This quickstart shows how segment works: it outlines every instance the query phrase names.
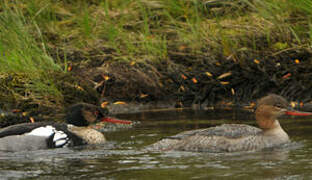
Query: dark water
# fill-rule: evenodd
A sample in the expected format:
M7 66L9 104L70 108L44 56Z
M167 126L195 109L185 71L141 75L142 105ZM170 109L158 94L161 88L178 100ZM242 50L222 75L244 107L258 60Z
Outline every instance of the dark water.
M197 128L203 128L217 125L225 123L245 123L254 125L254 119L251 113L238 111L224 110L216 111L168 111L127 115L122 116L120 118L143 121L140 125L134 129L124 130L117 132L107 133L106 135L110 142L104 145L57 149L27 152L9 153L0 153L0 179L216 179L312 179L312 119L308 118L295 119L291 117L285 117L281 120L281 124L295 143L290 146L272 151L221 154L177 152L152 153L143 151L142 147L157 141L162 137L175 134L182 131Z

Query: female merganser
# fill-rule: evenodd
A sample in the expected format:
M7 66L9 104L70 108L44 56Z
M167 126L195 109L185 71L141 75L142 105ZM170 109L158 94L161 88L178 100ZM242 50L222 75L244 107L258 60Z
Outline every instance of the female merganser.
M7 127L0 130L0 151L15 151L36 150L41 149L56 148L89 144L96 144L105 143L106 140L103 134L94 129L87 127L88 126L103 120L108 113L108 110L94 105L84 103L80 103L69 107L66 114L66 122L69 124L63 123L49 122L45 122L27 123L19 124Z
M271 94L258 100L257 104L257 108L255 112L255 118L260 129L255 127L241 124L226 124L219 126L210 128L186 131L178 134L174 136L168 137L154 144L150 145L147 149L164 151L169 150L187 151L202 152L227 152L248 151L263 150L261 149L271 148L282 145L290 141L288 135L282 128L276 118L284 114L293 115L312 115L312 113L305 112L291 111L287 109L289 104L282 96Z

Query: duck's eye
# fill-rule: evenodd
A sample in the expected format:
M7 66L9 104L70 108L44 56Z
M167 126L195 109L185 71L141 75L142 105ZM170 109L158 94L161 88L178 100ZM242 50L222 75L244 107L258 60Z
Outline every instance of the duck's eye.
M283 108L284 106L285 105L279 103L274 105L279 108Z

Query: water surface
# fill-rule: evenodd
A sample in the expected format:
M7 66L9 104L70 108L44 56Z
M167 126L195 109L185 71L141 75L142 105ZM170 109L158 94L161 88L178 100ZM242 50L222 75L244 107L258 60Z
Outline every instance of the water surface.
M209 153L174 152L147 152L143 150L143 147L159 140L163 137L175 134L182 131L198 128L204 128L227 123L243 123L255 125L253 114L248 112L236 110L193 111L188 110L182 111L166 111L121 115L120 118L141 121L141 124L133 129L129 129L116 132L106 133L107 139L110 141L104 145L78 147L14 153L0 153L0 179L209 179L213 178L224 179L308 179L312 177L312 139L312 119L307 118L296 119L292 117L286 117L282 118L281 123L293 141L292 145L271 151L236 153L221 153L217 154Z

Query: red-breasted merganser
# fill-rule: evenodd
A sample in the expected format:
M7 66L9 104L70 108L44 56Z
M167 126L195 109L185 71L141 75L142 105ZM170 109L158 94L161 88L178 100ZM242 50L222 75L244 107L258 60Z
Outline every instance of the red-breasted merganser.
M287 143L290 141L288 135L281 127L277 118L278 117L284 114L293 115L312 115L312 113L293 111L288 110L289 104L282 96L271 94L258 100L255 115L257 123L260 129L252 126L240 124L224 124L220 126L210 128L186 131L170 137L165 138L158 142L147 147L147 149L152 150L168 151L169 150L187 151L200 152L228 152L249 151L253 151L276 147Z
M104 135L96 130L89 127L88 126L101 121L108 121L115 122L115 119L107 119L108 110L94 105L83 103L79 103L68 107L66 114L66 123L46 122L26 123L14 125L4 128L0 130L0 151L21 151L54 148L66 147L89 144L99 144L107 142ZM119 124L123 120L116 120ZM125 121L125 123L129 123L129 121Z

